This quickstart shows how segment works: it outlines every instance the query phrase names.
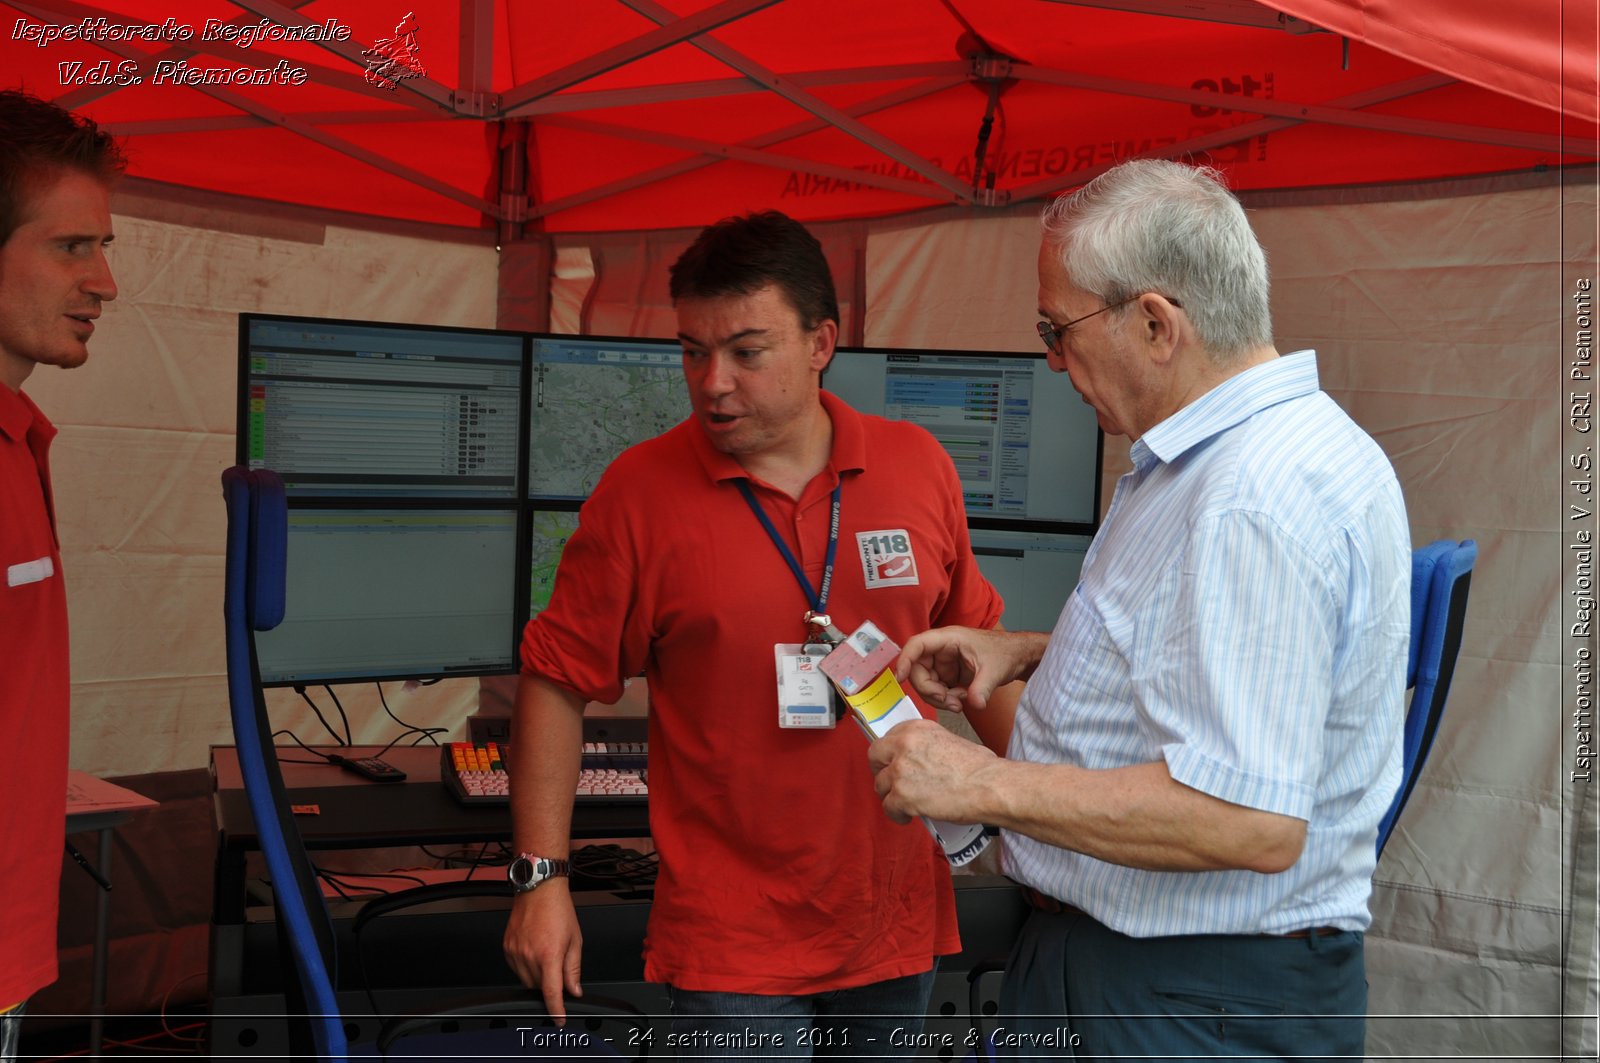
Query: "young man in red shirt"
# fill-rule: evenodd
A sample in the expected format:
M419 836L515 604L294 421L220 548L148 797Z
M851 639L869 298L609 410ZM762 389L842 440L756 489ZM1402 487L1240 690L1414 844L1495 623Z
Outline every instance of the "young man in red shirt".
M18 91L0 91L0 576L0 730L7 738L0 750L0 961L0 1062L15 1059L22 1012L30 995L55 980L58 892L64 840L69 698L66 601L48 467L48 449L56 430L20 388L39 364L71 368L82 364L103 303L117 295L104 251L112 236L108 189L123 166L122 156L108 134L54 106Z

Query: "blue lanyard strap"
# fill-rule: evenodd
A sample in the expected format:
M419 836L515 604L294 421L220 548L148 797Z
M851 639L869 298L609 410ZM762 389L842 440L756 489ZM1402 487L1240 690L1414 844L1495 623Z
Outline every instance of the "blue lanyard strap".
M839 534L842 478L832 492L829 538L820 590L814 591L800 564L756 498L747 479L740 479L735 482L747 504L758 519L790 568L815 613L825 613L835 562Z

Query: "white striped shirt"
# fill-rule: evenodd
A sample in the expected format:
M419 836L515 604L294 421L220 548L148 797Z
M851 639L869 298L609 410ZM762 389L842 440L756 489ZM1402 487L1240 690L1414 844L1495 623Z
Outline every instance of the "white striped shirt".
M1377 824L1398 787L1409 610L1409 531L1398 481L1382 450L1319 388L1314 352L1304 350L1240 372L1150 430L1131 449L1135 468L1119 481L1108 515L1021 703L1008 755L1015 759L1105 769L1163 760L1177 781L1223 800L1308 821L1306 847L1293 868L1274 876L1247 871L1155 872L1123 867L1005 832L1005 867L1011 877L1082 909L1111 928L1139 937L1212 933L1281 933L1316 926L1366 930Z

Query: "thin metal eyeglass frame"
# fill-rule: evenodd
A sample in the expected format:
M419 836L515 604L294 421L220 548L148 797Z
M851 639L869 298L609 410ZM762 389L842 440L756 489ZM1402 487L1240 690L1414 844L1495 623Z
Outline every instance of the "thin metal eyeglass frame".
M1128 304L1149 293L1142 292L1123 300L1107 305L1093 312L1059 325L1055 325L1047 319L1036 322L1036 331L1049 353L1057 352L1060 337L1074 326L1095 316ZM1176 308L1182 309L1182 303L1170 297L1162 296Z

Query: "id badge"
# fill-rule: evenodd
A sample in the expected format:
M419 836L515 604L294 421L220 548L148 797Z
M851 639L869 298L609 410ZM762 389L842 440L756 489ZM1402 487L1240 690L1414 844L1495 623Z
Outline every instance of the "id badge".
M836 719L834 695L827 677L820 670L821 659L832 649L827 645L776 644L774 650L777 679L778 722L781 729L822 729L834 727Z
M900 647L872 622L866 621L826 656L820 667L844 695L854 717L870 739L882 738L900 723L922 719L921 714L894 676L893 667L900 653ZM989 838L983 826L978 824L955 824L922 816L922 820L952 866L963 866L977 857L987 845Z

